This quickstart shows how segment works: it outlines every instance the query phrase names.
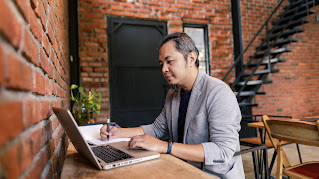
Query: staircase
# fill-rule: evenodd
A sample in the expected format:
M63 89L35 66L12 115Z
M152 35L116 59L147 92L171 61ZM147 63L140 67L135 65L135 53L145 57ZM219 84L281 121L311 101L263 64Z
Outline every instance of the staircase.
M266 36L261 41L259 46L255 50L254 54L250 55L241 68L242 70L235 78L231 86L236 96L244 118L251 115L251 107L259 105L253 100L256 95L263 95L267 93L261 90L263 85L272 83L272 81L269 74L280 72L280 69L275 68L277 63L282 63L290 59L282 58L283 54L294 50L287 47L292 43L296 43L300 40L293 35L304 32L303 25L310 22L309 15L314 14L313 7L319 4L319 0L289 0L286 6L283 5L284 0L281 0L275 9L245 49L235 61L232 67L231 67L223 78L223 82L241 61L245 53L255 40L262 30L266 30ZM270 20L275 13L279 8L283 8L283 13L278 16L275 22L270 23Z

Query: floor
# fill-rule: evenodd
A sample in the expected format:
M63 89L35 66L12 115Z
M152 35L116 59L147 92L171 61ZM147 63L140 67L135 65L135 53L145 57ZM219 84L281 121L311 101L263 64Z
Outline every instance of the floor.
M317 147L313 147L302 145L298 145L300 146L301 154L303 162L308 161L319 161L319 148ZM250 153L246 153L248 154L243 154L242 156L244 167L246 178L247 179L253 179L255 178L254 173L252 158L252 154ZM295 144L289 144L283 146L284 151L285 151L288 158L288 159L292 165L297 164L299 163L299 159L296 146ZM270 166L271 159L274 151L274 150L275 149L268 149L268 162ZM275 177L276 171L276 160L271 174L270 175Z

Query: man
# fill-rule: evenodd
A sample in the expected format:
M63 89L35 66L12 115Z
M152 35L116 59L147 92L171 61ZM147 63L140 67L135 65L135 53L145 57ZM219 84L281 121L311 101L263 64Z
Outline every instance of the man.
M244 178L244 174L241 156L234 156L235 152L240 150L239 143L239 134L241 117L241 113L235 96L227 84L198 70L198 51L192 39L185 33L173 33L164 38L160 45L159 56L159 64L161 65L163 76L170 85L178 86L176 89L171 89L167 94L164 107L161 113L152 124L134 128L111 128L109 133L106 132L106 126L101 127L101 136L104 141L109 134L111 139L121 137L131 137L129 144L130 148L140 147L145 149L162 153L168 153L187 161L198 167L202 161L207 171L222 178ZM158 139L167 133L169 134L170 141L166 142Z

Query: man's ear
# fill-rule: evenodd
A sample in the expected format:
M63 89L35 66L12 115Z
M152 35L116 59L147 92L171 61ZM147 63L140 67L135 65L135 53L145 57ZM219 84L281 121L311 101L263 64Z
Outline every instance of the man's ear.
M195 66L195 61L196 63L197 56L195 52L192 52L188 54L188 61L190 65L191 66Z

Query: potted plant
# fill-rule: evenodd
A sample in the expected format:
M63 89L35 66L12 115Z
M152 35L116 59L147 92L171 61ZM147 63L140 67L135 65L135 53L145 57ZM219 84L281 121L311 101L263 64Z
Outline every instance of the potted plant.
M95 112L99 117L100 113L101 105L99 104L103 101L101 99L102 97L100 93L96 93L95 91L91 89L88 94L84 94L83 87L78 87L77 85L73 84L72 84L70 88L71 92L71 100L75 102L72 109L73 116L75 117L76 122L80 125L88 124L93 122L93 112ZM71 91L78 88L79 93L75 96L73 95L73 91Z

